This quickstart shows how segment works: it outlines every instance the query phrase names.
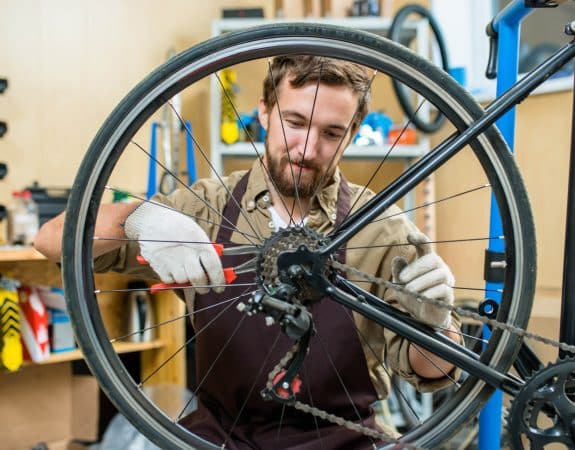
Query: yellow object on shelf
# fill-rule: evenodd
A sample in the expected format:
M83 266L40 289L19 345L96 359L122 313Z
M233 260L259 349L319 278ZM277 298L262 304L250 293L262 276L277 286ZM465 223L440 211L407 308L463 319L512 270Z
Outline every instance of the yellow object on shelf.
M21 313L18 301L18 295L16 285L12 286L13 282L6 281L5 278L0 281L0 340L1 338L0 362L3 367L9 371L16 371L21 367L23 360L23 351L21 339L20 324Z
M236 103L237 79L237 74L235 70L231 69L225 69L220 72L219 77L223 93L221 99L221 117L220 136L223 142L229 145L238 141L240 133L239 127L237 121L237 111L233 108Z

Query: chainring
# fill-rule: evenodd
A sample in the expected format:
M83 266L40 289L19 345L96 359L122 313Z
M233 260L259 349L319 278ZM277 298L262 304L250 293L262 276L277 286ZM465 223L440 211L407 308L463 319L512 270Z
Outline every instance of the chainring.
M516 450L528 449L541 449L553 443L559 444L572 449L575 441L575 358L561 359L534 373L527 381L513 400L508 424L511 447Z

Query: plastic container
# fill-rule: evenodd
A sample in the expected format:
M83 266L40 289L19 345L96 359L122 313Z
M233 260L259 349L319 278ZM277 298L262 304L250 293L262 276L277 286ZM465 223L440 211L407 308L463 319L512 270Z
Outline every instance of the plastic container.
M18 191L13 192L13 204L8 214L7 230L8 238L8 242L15 245L32 245L39 228L39 220L38 207L32 198L32 193L28 190Z

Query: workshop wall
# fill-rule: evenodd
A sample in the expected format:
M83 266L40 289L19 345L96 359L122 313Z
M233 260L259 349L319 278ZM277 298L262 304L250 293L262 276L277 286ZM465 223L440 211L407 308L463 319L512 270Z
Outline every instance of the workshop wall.
M103 0L98 2L66 0L47 2L39 0L3 0L0 18L0 74L8 79L9 87L0 100L0 117L8 122L8 132L0 142L1 160L9 164L9 173L0 186L0 204L8 203L13 190L22 189L34 180L51 187L71 185L80 161L102 122L127 92L156 67L165 61L170 48L180 51L209 37L211 21L221 16L221 8L264 6L267 16L271 15L272 0L215 0L208 2L177 0L159 2L150 0L128 1ZM202 106L185 112L193 122L208 103L207 85L194 94L193 102ZM134 167L134 174L141 180L147 169L143 160Z

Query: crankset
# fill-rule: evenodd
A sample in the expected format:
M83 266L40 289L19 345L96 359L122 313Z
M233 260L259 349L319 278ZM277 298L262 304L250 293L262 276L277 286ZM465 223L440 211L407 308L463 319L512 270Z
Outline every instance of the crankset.
M562 359L535 372L533 376L529 378L512 402L508 424L511 445L514 450L547 448L548 445L557 444L566 448L573 448L575 440L575 358Z

